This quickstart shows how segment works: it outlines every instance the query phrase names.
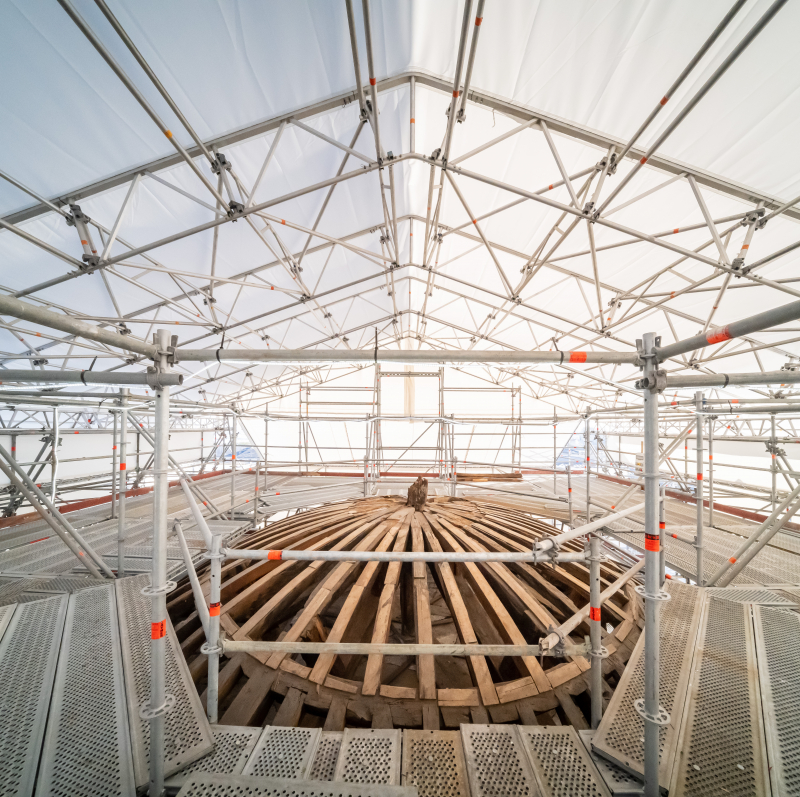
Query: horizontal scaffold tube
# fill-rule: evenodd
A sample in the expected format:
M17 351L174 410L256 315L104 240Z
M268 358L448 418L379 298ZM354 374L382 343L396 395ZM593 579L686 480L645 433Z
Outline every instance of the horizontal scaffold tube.
M222 639L223 654L229 656L236 652L257 653L275 652L312 654L367 655L375 654L401 656L437 655L442 656L534 657L543 654L539 645L514 645L450 644L406 644L343 642L339 643L315 642L253 641L248 640L238 641ZM563 656L586 656L585 645L566 645L563 652Z
M636 512L644 509L644 503L640 503L621 511L605 516L600 519L572 529L562 533L536 542L534 546L534 552L539 552L544 553L562 544L575 539L602 528L610 523L628 516Z
M261 362L353 362L408 364L423 363L539 363L574 364L589 363L636 364L640 361L637 353L578 351L553 351L423 350L373 349L355 351L343 349L219 349L177 349L178 361L194 361L207 362L231 360Z
M404 552L305 550L256 550L224 548L223 552L227 559L267 560L286 561L339 561L351 562L358 561L373 562L427 562L431 563L450 562L525 562L529 563L544 562L585 562L584 552L558 554L554 557L538 552Z
M659 361L674 357L734 338L743 336L795 320L800 319L800 301L796 301L729 324L725 326L709 329L705 332L688 339L654 349Z
M175 373L162 374L143 372L120 372L83 370L79 371L6 369L0 372L0 384L13 383L71 383L125 385L148 385L155 389L158 385L167 386L178 386L183 384L183 375Z
M589 617L591 605L587 604L568 620L543 639L541 644L545 651L557 645ZM645 563L644 558L623 574L600 594L600 606L623 587L627 582L641 571Z
M119 348L152 358L157 348L153 345L136 339L131 336L110 332L88 322L60 313L56 313L7 295L0 295L0 315L7 315L98 342L114 347Z
M671 388L726 387L730 385L750 385L787 384L800 382L800 372L792 371L775 371L771 372L744 373L740 374L717 374L659 375L638 380L636 384L637 389L656 389L661 390Z

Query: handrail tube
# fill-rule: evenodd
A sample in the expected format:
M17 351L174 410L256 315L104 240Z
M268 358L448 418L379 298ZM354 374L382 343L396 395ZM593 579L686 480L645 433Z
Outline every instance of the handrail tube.
M230 559L295 561L396 562L426 562L430 563L453 562L459 563L472 562L525 562L529 563L550 562L584 562L586 557L584 552L570 553L561 553L554 556L546 555L542 552L496 552L492 551L480 552L441 552L347 551L313 550L259 550L228 548L223 548L223 554Z
M239 652L253 653L264 652L300 653L309 654L366 655L377 653L390 656L407 656L430 655L448 656L529 657L543 655L539 645L511 645L453 644L411 644L344 642L337 643L323 642L295 642L248 640L243 641L224 639L221 640L224 656ZM563 656L586 656L586 650L584 645L565 645Z
M0 371L0 384L6 384L11 382L32 383L71 383L94 384L127 385L148 385L153 387L156 380L160 385L179 386L183 384L183 375L178 373L158 374L143 372L122 372L81 370L77 371L7 369Z
M655 353L659 361L678 356L710 345L764 330L800 318L800 301L795 301L731 323L722 327L711 328L705 332L682 341L656 348Z
M209 613L198 577L192 561L191 555L179 520L175 520L173 526L177 534L186 569L196 606L197 612L207 640L209 635Z

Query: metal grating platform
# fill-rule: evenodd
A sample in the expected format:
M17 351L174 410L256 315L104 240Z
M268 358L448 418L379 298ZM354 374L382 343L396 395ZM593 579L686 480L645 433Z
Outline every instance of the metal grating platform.
M137 788L149 782L149 723L139 717L139 707L149 700L150 686L150 601L139 591L150 582L148 575L120 579L115 583L119 610L120 632L133 754L135 777ZM165 715L165 774L169 776L213 750L213 739L209 725L171 623L167 618L166 677L166 692L176 697L175 709Z
M0 778L0 788L7 797L32 794L45 727L67 605L67 596L60 596L16 607L0 646Z
M344 729L341 749L333 781L354 784L373 784L396 785L400 784L401 744L401 731L395 730L367 729L368 730Z
M672 581L664 583L672 599L661 604L660 631L661 644L660 697L661 706L672 716L672 723L661 729L660 738L661 761L660 782L663 787L667 786L676 749L677 734L690 674L695 642L705 599L704 592L698 588ZM643 777L643 722L632 702L644 696L644 634L642 634L593 739L593 749L638 777Z
M343 732L322 732L308 777L310 780L327 781L332 781L334 777L342 742Z
M735 794L760 796L770 794L764 739L753 632L749 606L726 601L709 601L698 638L698 649L693 666L686 713L681 728L678 754L675 761L669 794L675 797L711 797Z
M124 701L118 699L124 687L114 586L110 584L78 592L70 597L36 791L37 797L58 797L69 794L96 796L133 795L135 791L128 724Z
M409 787L378 785L360 785L340 783L329 783L272 778L259 778L244 776L225 776L202 774L190 777L179 793L178 797L418 797L417 789Z
M293 779L301 779L306 778L313 762L321 732L319 728L298 728L278 726L267 726L258 740L254 749L244 767L242 774L258 777Z
M166 780L164 785L171 789L180 789L190 776L202 773L221 775L240 775L262 731L262 728L245 726L218 726L212 726L215 747L212 753L200 759Z
M517 731L528 756L539 785L542 797L611 797L611 794L574 729L570 726L563 727L541 726L518 726Z
M591 730L579 730L578 735L611 794L615 797L640 797L644 795L643 782L607 759L599 755L592 750L592 739L595 732Z
M742 603L750 603L768 606L783 606L787 608L793 608L794 604L790 601L774 592L765 589L753 588L706 588L706 591L711 598L720 599Z
M527 755L513 726L483 725L461 725L461 734L472 797L537 797L540 793Z
M461 738L459 731L405 730L403 734L402 773L402 785L416 787L420 797L470 797Z
M7 628L10 623L16 608L16 604L7 604L9 605L0 606L0 640L1 642Z
M773 795L800 795L800 726L798 719L800 712L800 615L755 607L754 616L760 686L764 715L768 756Z

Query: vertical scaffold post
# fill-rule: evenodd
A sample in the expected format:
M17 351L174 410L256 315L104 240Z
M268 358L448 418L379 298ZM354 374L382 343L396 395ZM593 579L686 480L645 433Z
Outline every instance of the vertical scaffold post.
M126 520L127 461L127 428L128 424L127 411L127 404L129 391L126 387L120 390L119 406L120 424L119 449L119 500L118 523L118 577L125 576Z
M554 418L553 429L553 490L554 494L557 493L557 447L556 426L556 422Z
M608 654L602 646L601 627L601 601L600 564L601 560L600 537L599 532L594 532L589 536L590 554L590 628L591 656L591 728L596 730L602 720L602 661Z
M774 413L770 415L771 425L771 434L770 443L771 463L770 467L771 471L771 499L772 511L774 512L777 505L777 475L776 442L776 417Z
M695 425L696 433L696 535L695 543L696 553L696 581L699 587L705 584L703 539L704 513L703 478L704 467L703 452L704 445L702 408L704 399L702 391L696 391L695 396L696 421Z
M590 418L587 413L585 424L585 445L586 491L586 523L591 522L591 517L590 478Z
M140 709L140 716L150 722L150 786L148 794L152 797L161 797L164 790L165 716L174 707L175 697L167 694L165 681L167 618L166 595L175 585L167 580L166 543L167 537L169 409L169 387L157 387L154 405L155 420L153 473L154 483L152 566L150 587L144 587L143 593L151 598L151 671L149 703ZM154 360L159 373L169 372L168 349L170 341L168 331L161 329L154 335L157 351Z
M59 411L58 407L53 407L53 425L52 432L53 436L51 458L51 501L55 506L56 502L58 463L59 427Z
M666 579L665 542L666 531L665 516L665 510L666 484L661 486L659 512L659 586L662 587Z
M113 426L112 458L111 479L111 515L112 519L117 517L117 474L118 442L118 414L112 410Z
M644 470L645 492L645 678L644 699L635 701L635 708L642 717L644 724L644 797L659 797L659 727L669 722L669 717L659 704L660 676L660 602L667 595L661 591L659 581L660 574L659 565L660 537L658 525L659 509L658 393L645 388L643 392L644 404ZM644 377L652 376L657 367L654 351L656 340L653 333L644 333L642 355L645 363Z
M221 552L221 535L213 534L210 554L209 629L207 649L208 659L207 708L208 719L211 724L216 724L218 720L219 666L221 648L219 640L221 598L221 567L223 556Z
M253 501L254 505L253 510L253 519L252 528L255 529L258 521L259 499L259 485L260 461L257 460L255 465L254 484L254 494Z
M714 423L717 416L711 416L708 420L708 491L709 513L709 526L714 526L714 519L713 515L714 509L714 470L713 455L714 433Z
M573 513L572 488L571 475L571 464L567 464L566 469L567 474L568 496L569 523L571 529L574 526Z
M238 417L235 411L232 416L231 427L231 469L230 492L231 505L230 510L230 519L234 520L236 481L236 462L237 440L237 425Z

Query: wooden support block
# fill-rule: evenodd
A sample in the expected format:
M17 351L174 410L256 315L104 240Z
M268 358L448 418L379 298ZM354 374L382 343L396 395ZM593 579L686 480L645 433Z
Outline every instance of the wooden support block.
M487 707L493 723L500 723L515 722L520 718L515 704L511 703L491 706Z
M242 662L243 656L240 654L236 654L220 668L218 683L218 703L221 704L235 685L242 672ZM201 694L201 701L204 708L207 708L207 689Z
M452 728L459 728L461 724L469 723L470 719L469 710L465 707L452 707L440 706L441 714L444 726Z
M394 728L391 712L389 707L386 703L379 702L373 703L372 728L375 729L390 729Z
M387 685L381 685L379 692L381 697L385 697L391 699L415 700L417 697L417 689L412 687L402 687Z
M322 731L344 731L347 706L347 699L336 697L331 700L331 702Z
M276 715L271 724L277 726L296 727L300 719L305 698L305 693L295 688L289 688L280 706Z
M423 705L422 712L422 719L423 729L428 730L440 730L440 716L438 703L432 702L427 702Z
M518 701L516 705L521 724L526 725L537 725L539 724L531 701L523 699Z
M530 676L513 681L511 681L496 685L498 696L501 703L507 703L540 694Z
M481 704L478 689L473 688L471 689L438 689L438 700L440 707L449 706L476 706Z
M268 696L277 674L263 669L248 680L231 704L221 719L221 725L259 725L266 714Z
M470 712L472 723L477 724L490 724L489 714L484 706L476 706L470 708Z
M555 693L564 712L571 725L578 730L589 730L589 724L581 711L574 702L566 689L558 689Z

